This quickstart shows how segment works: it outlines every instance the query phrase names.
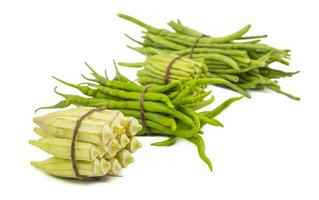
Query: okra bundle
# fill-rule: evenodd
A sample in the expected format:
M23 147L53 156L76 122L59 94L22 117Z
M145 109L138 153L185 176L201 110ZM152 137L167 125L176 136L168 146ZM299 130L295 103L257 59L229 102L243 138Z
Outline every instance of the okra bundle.
M58 81L66 85L76 89L86 96L86 97L58 92L55 87L55 93L65 98L56 105L38 108L45 109L64 108L73 105L80 107L85 106L118 110L125 115L136 118L143 128L136 134L141 136L156 135L168 137L165 141L153 143L156 146L168 146L174 144L177 138L183 138L191 142L197 146L199 155L212 170L212 165L205 153L205 147L204 142L201 136L202 132L201 129L204 125L209 124L215 126L223 126L221 122L216 119L216 116L234 102L242 98L238 97L229 99L214 109L206 111L198 111L214 102L214 96L210 95L212 91L205 91L206 84L212 84L225 83L225 79L215 78L196 78L186 81L174 80L165 85L150 84L145 87L123 76L115 66L116 72L115 78L111 80L106 75L100 75L87 64L94 78L89 78L82 75L87 82L79 84L70 83L54 77ZM123 131L120 127L114 126L114 133ZM88 142L98 142L92 139ZM101 136L95 139L101 140Z
M118 16L142 27L146 29L143 36L143 43L125 35L143 47L130 47L138 52L147 56L145 62L135 63L118 63L121 65L131 67L144 67L138 73L139 80L141 84L147 84L151 83L162 84L167 84L167 76L172 80L182 80L204 75L207 77L219 78L227 81L227 84L219 84L219 86L232 89L250 98L248 90L259 90L267 88L296 100L300 99L284 91L282 91L276 80L283 77L290 77L299 72L287 72L269 67L273 63L280 63L289 66L290 50L283 50L261 43L261 39L268 35L254 36L245 36L251 26L249 25L234 33L223 37L213 37L202 33L182 24L180 21L170 21L168 24L174 31L156 28L128 15L118 14ZM195 72L189 70L191 65L197 61L201 61L206 65L207 73ZM173 59L180 59L183 56L183 61L171 63ZM170 75L166 75L167 68L171 68Z
M34 118L34 122L39 126L33 129L41 138L37 140L30 140L29 143L54 156L44 161L30 163L36 167L51 175L69 178L96 178L108 175L114 176L119 174L121 169L126 167L135 160L132 155L141 145L134 135L142 128L136 119L132 117L126 117L119 111L102 109L100 110L90 107L80 107L71 109L55 112L42 116ZM75 130L77 135L74 138ZM72 140L74 142L72 147ZM90 114L86 116L90 112Z

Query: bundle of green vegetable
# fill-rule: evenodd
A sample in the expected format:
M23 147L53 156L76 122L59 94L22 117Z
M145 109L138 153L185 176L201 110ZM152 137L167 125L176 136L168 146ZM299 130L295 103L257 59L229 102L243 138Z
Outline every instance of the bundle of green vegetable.
M167 80L166 76L170 76L170 80L178 79L179 80L192 78L196 76L203 76L223 79L228 82L220 86L230 88L248 97L250 97L246 90L258 90L267 88L284 95L295 100L299 100L299 98L282 91L276 80L283 77L290 77L299 72L287 72L271 68L270 64L277 62L289 66L290 50L281 50L259 42L267 35L257 36L243 36L251 29L249 24L237 32L223 37L212 37L197 31L184 25L179 21L171 21L167 24L176 32L172 32L165 29L158 29L130 16L122 14L118 14L118 16L142 27L148 30L143 34L144 41L140 42L126 35L131 39L143 47L131 48L147 56L146 61L141 63L119 63L120 65L132 67L144 67L144 69L138 72L139 80L141 84L155 83L160 84L165 84ZM202 68L206 68L208 72L194 71L196 62L202 62L206 64L206 67L201 64ZM170 75L165 74L165 69L171 64L172 71ZM179 60L179 62L171 63L172 59ZM180 57L183 57L181 62Z
M134 161L132 155L141 145L135 136L137 132L141 130L141 126L135 118L131 117L125 117L121 112L112 110L100 109L89 107L81 107L52 113L42 116L33 118L38 127L33 130L42 138L38 140L30 140L29 143L55 156L44 161L30 163L35 167L39 168L49 174L61 177L85 179L92 178L99 178L106 175L118 175L121 169L126 167ZM75 130L77 135L73 135Z
M184 81L188 81L194 79L198 77L204 78L209 76L207 65L203 61L203 59L198 59L196 60L185 57L176 57L176 55L170 54L157 50L156 49L157 54L153 55L148 55L144 63L127 63L119 62L120 65L125 66L141 66L145 67L137 72L138 78L138 82L143 85L153 84L157 84L162 85L174 80ZM247 97L250 97L249 93L248 93L243 89L235 84L219 76L215 76L214 82L208 83L222 86L226 86ZM227 76L229 80L233 75L224 75ZM196 88L200 90L204 88L202 88ZM175 62L172 64L172 60ZM169 71L166 70L169 69Z
M120 111L125 115L137 118L144 128L137 135L153 135L168 136L167 140L161 142L153 143L153 145L160 146L166 146L174 144L177 138L184 138L193 143L197 146L200 157L206 162L210 169L212 169L212 164L205 154L205 147L204 142L201 136L201 128L206 124L210 124L216 126L223 126L215 117L219 114L232 103L240 99L241 97L232 98L226 101L212 111L206 111L198 112L197 110L205 107L214 101L214 96L204 99L210 95L210 91L206 91L202 89L205 85L219 83L225 80L217 78L197 78L187 81L174 80L166 85L155 85L141 86L125 77L116 69L117 74L113 80L109 79L105 73L105 76L100 75L88 66L91 71L94 78L82 77L91 82L84 84L74 84L55 78L62 83L78 90L89 97L83 97L75 95L59 93L55 88L56 93L65 99L53 106L43 107L38 109L65 108L72 104L76 106L103 107L109 109L114 109Z
M139 78L138 80L141 84L145 85L153 83L160 84L166 84L164 77L166 75L167 67L172 60L177 56L161 52L158 52L159 54L152 55L148 56L146 60L142 65L144 66L144 70L140 70L137 74ZM191 80L197 77L207 77L208 69L206 65L202 62L189 59L185 57L178 57L171 67L167 79L167 83L170 80L181 80L179 81ZM126 64L120 62L121 65Z

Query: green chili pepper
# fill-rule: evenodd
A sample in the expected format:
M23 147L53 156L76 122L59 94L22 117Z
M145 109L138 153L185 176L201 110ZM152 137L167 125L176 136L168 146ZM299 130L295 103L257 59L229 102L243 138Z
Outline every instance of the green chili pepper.
M203 101L193 103L185 105L187 107L192 109L193 110L198 110L207 106L208 105L209 105L213 102L214 102L215 99L213 95L210 99Z
M206 155L205 150L205 145L204 141L200 135L197 135L190 138L187 138L187 140L194 144L194 146L195 144L198 150L198 153L201 158L207 165L212 172L213 168L212 164L210 160Z
M205 116L209 117L210 118L214 118L218 115L233 103L236 101L237 101L243 98L244 97L233 97L235 98L231 98L225 101L220 105L213 110L206 113Z
M79 106L100 107L105 107L109 109L125 109L127 108L135 110L139 110L140 108L140 102L138 101L117 101L109 100L101 98L84 98L79 96L73 95L69 95L60 93L56 93L65 98L65 102ZM147 111L159 113L163 113L168 114L184 122L191 127L195 126L194 125L193 121L186 115L175 109L170 108L168 107L164 104L157 102L148 101L144 101L144 109ZM52 106L50 107L44 107L37 109L39 110L40 109L57 108L56 106ZM67 105L66 103L62 106Z
M170 127L172 131L176 130L177 127L175 119L161 114L149 112L145 112L144 114L145 118L158 123L164 126L169 127ZM134 117L136 118L140 118L140 111L133 110L127 109L117 109L120 111L125 115Z
M153 143L150 145L157 146L170 146L176 143L177 137L173 136L170 136L169 138L163 141Z
M103 94L106 94L124 99L139 100L141 95L141 93L135 92L128 92L124 90L114 89L113 89L109 87L101 86L93 84L90 84L90 86L94 87L99 90L103 92ZM156 101L161 101L165 103L169 108L174 108L174 106L170 99L164 94L158 93L153 93L149 92L144 94L144 98L145 100Z

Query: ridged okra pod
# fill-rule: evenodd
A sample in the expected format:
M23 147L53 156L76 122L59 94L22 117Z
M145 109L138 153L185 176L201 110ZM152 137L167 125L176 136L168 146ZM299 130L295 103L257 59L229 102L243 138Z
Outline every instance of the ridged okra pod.
M55 176L61 177L72 178L77 178L73 169L71 160L53 157L46 160L38 162L31 162L32 165L42 170L48 174ZM96 177L105 175L110 169L111 168L111 164L109 162L102 158L101 160L97 159L93 161L76 161L77 163L78 169L80 174L84 176L91 177Z
M105 144L111 139L113 135L125 133L125 129L120 123L120 119L123 115L116 111L106 110L104 111L96 112L86 118L82 120L81 125L78 132L77 140L85 142L88 142L99 145L101 144ZM46 115L34 118L34 122L40 127L42 128L45 133L57 137L66 138L71 139L72 137L74 128L80 116L81 116L93 108L76 108L64 111L60 111Z
M70 159L71 151L71 140L69 139L50 137L46 137L48 138L42 138L38 140L30 140L29 143L57 157L66 159ZM97 146L91 143L76 141L75 146L76 144L75 155L76 155L75 159L77 160L92 161L98 158L102 158L104 154Z

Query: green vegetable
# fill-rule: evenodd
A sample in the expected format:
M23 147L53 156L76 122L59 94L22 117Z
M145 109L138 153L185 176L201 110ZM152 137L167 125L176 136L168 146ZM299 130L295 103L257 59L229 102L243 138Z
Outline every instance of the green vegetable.
M192 137L187 139L187 140L196 145L197 149L198 149L198 153L201 158L208 166L211 171L213 170L213 167L211 162L209 158L206 156L205 151L205 145L204 141L200 135L197 135Z
M174 144L175 144L176 140L177 142L177 137L173 136L170 136L169 138L163 141L153 143L150 145L157 146L170 146Z
M119 141L118 142L122 148L125 148L127 145L128 144L130 143L130 140L128 136L126 135L128 134L121 134L123 135L119 135L115 138Z
M115 176L119 175L120 171L121 171L122 167L120 163L116 158L113 158L108 160L109 161L111 165L110 169L107 174L111 176Z
M30 162L33 166L42 170L48 174L55 176L61 177L72 178L76 178L76 176L72 167L72 163L71 160L54 157L53 157L44 161L36 162ZM105 175L109 170L111 166L109 162L105 161L103 158L100 160L97 159L93 161L77 161L77 164L80 174L84 176L91 177L96 177Z
M143 85L152 84L165 84L166 70L174 57L182 56L183 62L179 60L172 65L169 75L169 81L178 80L184 81L199 77L219 78L225 81L224 83L209 83L211 84L231 89L249 98L248 90L259 90L267 88L295 100L300 100L300 98L283 91L282 90L275 79L291 76L299 72L286 72L279 70L272 69L270 65L277 62L285 65L289 65L290 54L288 50L281 50L265 44L260 43L262 38L268 37L267 35L255 36L245 36L251 26L249 25L234 33L223 37L213 37L200 32L184 25L180 22L171 21L167 24L175 31L169 31L165 29L160 29L149 25L133 17L119 13L118 16L146 29L143 36L144 41L140 42L126 35L131 39L143 47L128 47L146 56L144 63L133 64L121 62L118 64L129 67L143 67L138 72L138 81ZM199 67L193 67L195 61L197 63Z
M97 89L102 92L119 98L126 99L139 100L141 93L135 92L129 92L121 90L109 88L104 86L101 86L93 84L88 84L91 86ZM144 99L146 100L155 101L161 101L165 103L170 108L174 108L174 106L170 100L166 95L157 93L147 93L144 95Z
M71 159L70 157L71 153L71 140L68 139L49 137L45 138L43 138L39 140L30 140L29 143L55 156L60 158ZM103 152L95 145L91 143L87 143L78 141L76 143L76 160L92 161L98 158L102 158L103 156Z
M111 158L115 156L123 147L120 144L117 139L114 138L112 139L108 142L107 147L108 151L107 152L104 156L106 158Z
M51 113L43 116L35 117L34 121L40 126L33 129L41 138L38 140L30 140L29 143L54 156L44 161L36 162L31 162L31 164L49 174L61 177L94 180L106 175L118 175L122 167L126 167L135 160L131 154L141 147L141 144L134 135L141 130L141 126L136 118L124 116L120 111L101 109L95 109L91 107L80 107ZM75 130L77 134L74 138Z
M138 149L142 147L142 145L138 140L136 137L132 137L130 142L126 147L126 149L130 151L132 153L136 152Z
M170 139L166 141L152 144L156 146L165 146L174 144L178 138L196 138L201 132L201 128L206 124L217 126L223 126L217 119L197 112L198 109L202 109L211 104L214 100L214 96L210 96L210 91L205 91L205 86L210 83L223 84L228 84L228 81L220 78L200 78L206 76L207 70L206 65L199 61L182 58L175 62L176 75L189 74L195 72L202 75L194 77L190 80L174 80L166 85L160 85L152 84L143 86L131 81L120 73L116 67L116 77L112 80L104 76L99 74L89 66L89 68L94 78L84 78L94 83L87 83L89 90L84 86L67 82L56 78L55 79L62 83L78 90L88 97L69 94L65 94L58 92L55 87L55 93L65 99L53 106L42 107L39 109L46 109L63 108L73 105L80 107L103 107L109 109L117 109L129 118L119 114L119 123L112 126L114 134L117 136L113 140L109 134L108 139L103 139L106 135L101 137L101 133L97 132L96 140L101 138L105 142L92 140L94 134L86 135L79 130L78 139L82 141L98 144L102 143L107 144L107 151L104 156L105 159L110 160L116 156L123 167L127 166L125 165L122 157L117 155L123 147L132 153L142 146L133 135L146 136L149 132L153 135L168 136ZM52 120L48 122L53 131L50 132L55 136L70 138L76 120L81 115L72 113L67 118L73 120L69 127L65 127L65 118L55 114L54 119L60 120L52 126ZM168 62L173 56L166 57L163 53L162 55L149 56L150 61L155 63L163 61ZM159 67L152 71L159 76L163 73L162 67ZM89 125L89 121L93 116L84 120L82 129ZM38 122L39 126L44 129L49 125ZM63 127L63 135L59 135L59 126ZM144 124L144 128L141 130L137 122ZM134 117L138 120L132 120L128 117ZM189 66L184 71L183 66ZM124 157L129 157L126 152ZM126 132L127 138L122 132ZM144 109L142 116L141 109ZM140 99L143 95L143 101ZM88 128L91 132L95 132ZM130 141L128 145L128 137ZM207 161L201 157L206 163ZM110 174L118 174L114 172Z
M126 168L130 163L134 162L134 158L132 157L131 152L125 149L122 150L118 153L116 157L120 163L123 168Z

